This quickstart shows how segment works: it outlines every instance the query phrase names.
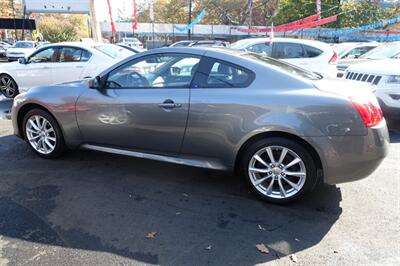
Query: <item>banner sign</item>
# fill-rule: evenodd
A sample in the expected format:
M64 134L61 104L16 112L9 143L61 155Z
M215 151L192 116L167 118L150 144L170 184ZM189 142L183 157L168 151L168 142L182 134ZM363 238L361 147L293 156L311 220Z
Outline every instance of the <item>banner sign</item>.
M349 36L345 36L339 38L350 41L372 41L383 42L400 41L400 35L398 36L394 36L376 37L367 37Z
M175 29L179 31L185 31L193 29L193 27L197 24L205 17L206 13L204 9L203 9L197 17L189 24L183 27L174 26Z
M357 32L361 31L374 29L379 28L398 23L400 22L400 17L397 17L393 18L378 22L367 25L357 27L348 29L327 30L319 31L306 31L301 34L305 35L309 35L311 36L318 35L339 36Z
M299 24L298 25L299 21L293 22L287 24L281 25L274 27L274 31L277 32L293 31L298 30L309 28L311 28L323 25L333 22L337 20L337 15L329 17L320 20L312 21L308 23L304 24ZM234 29L241 32L250 33L263 33L271 31L271 27L257 28L247 28L249 29L244 28L232 27ZM309 21L317 17L314 15L312 16L302 20L303 21Z

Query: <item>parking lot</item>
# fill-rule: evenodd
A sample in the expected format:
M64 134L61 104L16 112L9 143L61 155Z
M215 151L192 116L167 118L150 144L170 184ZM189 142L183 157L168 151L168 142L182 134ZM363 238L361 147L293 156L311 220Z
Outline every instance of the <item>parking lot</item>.
M252 196L240 179L223 173L145 160L80 150L68 152L66 156L58 160L44 160L35 156L23 141L12 135L11 121L6 119L12 101L1 99L0 107L0 265L121 265L152 264L175 265L220 265L225 264L248 265L267 263L274 265L301 265L334 264L375 265L400 264L399 232L400 202L398 195L400 191L400 134L392 130L390 154L374 174L361 181L335 186L324 186L297 203L286 206L279 206L263 203ZM270 249L268 254L260 253L254 245L264 243Z

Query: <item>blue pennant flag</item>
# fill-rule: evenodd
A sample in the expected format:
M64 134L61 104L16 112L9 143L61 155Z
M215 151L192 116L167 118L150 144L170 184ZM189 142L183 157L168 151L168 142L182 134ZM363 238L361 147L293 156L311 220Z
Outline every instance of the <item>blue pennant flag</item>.
M206 13L204 9L200 12L200 13L191 23L187 25L182 27L174 26L175 29L179 31L185 31L193 29L193 27L197 24L205 17Z

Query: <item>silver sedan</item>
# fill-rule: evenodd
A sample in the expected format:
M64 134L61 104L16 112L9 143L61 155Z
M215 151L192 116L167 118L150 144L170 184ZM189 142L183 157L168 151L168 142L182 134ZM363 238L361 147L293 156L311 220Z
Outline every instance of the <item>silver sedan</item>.
M333 184L361 179L369 175L377 168L388 152L388 131L380 108L374 96L351 82L326 80L317 75L261 55L217 48L165 48L137 54L111 67L92 80L37 87L17 96L14 101L12 112L13 125L16 134L25 139L34 152L43 158L52 159L61 155L66 148L80 148L151 159L240 173L257 196L270 202L285 203L299 198L322 182Z

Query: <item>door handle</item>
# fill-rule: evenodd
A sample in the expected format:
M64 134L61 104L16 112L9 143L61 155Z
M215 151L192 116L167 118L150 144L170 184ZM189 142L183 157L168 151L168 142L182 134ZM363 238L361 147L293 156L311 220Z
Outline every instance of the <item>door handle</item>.
M158 107L163 108L170 109L174 108L178 108L182 107L182 105L178 103L174 103L172 100L168 99L166 100L162 103L158 104Z
M84 68L84 66L76 66L76 68Z

